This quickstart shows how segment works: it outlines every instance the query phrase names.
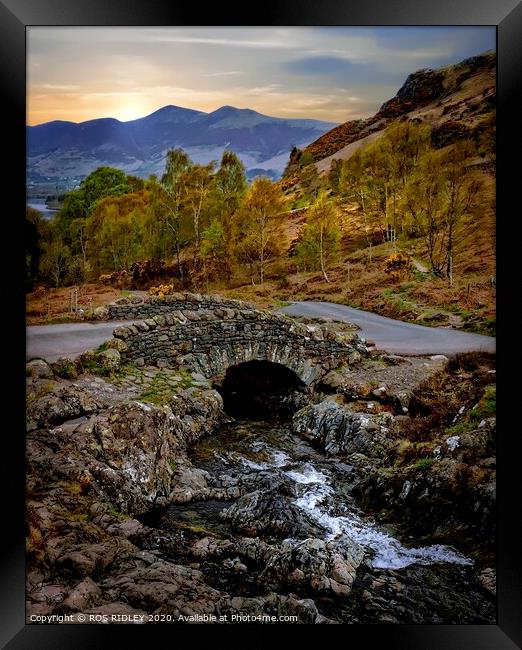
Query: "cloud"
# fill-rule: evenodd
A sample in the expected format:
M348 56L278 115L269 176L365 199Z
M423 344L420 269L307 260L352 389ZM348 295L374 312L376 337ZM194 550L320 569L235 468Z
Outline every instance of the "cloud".
M242 71L234 70L230 71L221 71L209 73L205 73L201 75L204 77L218 77L229 76L246 75L246 72Z
M123 27L29 27L28 32L28 119L30 124L59 117L75 121L97 117L129 115L133 106L147 114L167 104L175 104L209 112L225 104L251 108L265 114L298 117L316 117L338 122L370 115L385 101L394 95L410 73L422 67L436 67L461 60L494 46L495 28L413 27Z
M156 39L157 42L162 43L197 44L215 45L219 46L252 48L261 49L287 49L292 47L291 43L280 41L259 40L229 39L212 38L191 36L187 37L173 36L175 37L163 37Z
M286 72L297 75L311 77L316 77L326 83L347 84L351 85L362 82L369 84L385 83L393 80L399 83L405 76L402 70L386 71L378 64L365 62L358 60L354 61L350 59L336 56L317 56L296 59L283 62L282 67Z
M269 84L271 85L253 87L247 89L247 93L255 95L260 94L273 94L277 90L281 88L281 84Z
M286 69L290 72L299 74L310 75L335 74L341 71L345 72L353 70L356 66L362 64L355 64L349 59L336 56L316 56L314 57L308 57L289 61L283 64Z
M80 89L80 86L76 85L68 84L52 84L46 83L39 86L38 85L38 89L46 90L59 91L69 92L70 91L76 91Z

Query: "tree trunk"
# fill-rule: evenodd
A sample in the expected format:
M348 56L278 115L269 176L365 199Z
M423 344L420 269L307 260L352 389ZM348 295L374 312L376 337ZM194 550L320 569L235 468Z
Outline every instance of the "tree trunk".
M446 274L450 281L450 286L452 282L452 274L453 268L452 270L453 260L452 261L453 253L453 225L451 222L448 228L447 256L447 263Z
M193 214L193 221L196 247L199 249L200 242L199 223L200 216L202 208L203 199L203 195L201 192L199 203Z
M180 274L180 279L182 283L184 279L183 270L180 258L180 251L179 242L176 240L175 244L177 261L179 274Z
M87 268L86 261L86 247L85 242L83 236L83 232L81 228L79 234L80 241L80 245L82 253L82 281L85 281L86 269Z
M264 284L264 280L265 246L265 236L266 222L266 218L263 213L260 220L260 238L259 240L260 244L259 248L260 278L260 284L262 285Z
M324 229L323 225L321 225L320 232L320 262L322 274L326 282L328 283L330 282L325 269L324 255L323 236Z

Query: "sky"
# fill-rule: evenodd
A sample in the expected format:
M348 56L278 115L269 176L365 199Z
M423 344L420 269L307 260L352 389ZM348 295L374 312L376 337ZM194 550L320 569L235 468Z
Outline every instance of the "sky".
M495 27L281 27L155 27L30 27L27 31L27 123L33 125L53 120L83 121L103 117L112 117L125 121L145 116L168 104L210 112L224 105L253 109L277 117L321 119L338 123L373 115L383 103L394 95L410 73L425 67L437 68L496 47Z

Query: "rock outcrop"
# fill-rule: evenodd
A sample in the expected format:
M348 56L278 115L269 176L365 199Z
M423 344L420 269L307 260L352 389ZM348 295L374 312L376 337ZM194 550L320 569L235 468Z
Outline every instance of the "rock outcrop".
M301 537L317 531L317 527L307 520L305 513L282 495L274 491L257 490L240 498L229 508L221 513L221 518L226 521L235 529L244 534L254 537L260 535L272 535L280 537L297 536Z
M364 552L361 546L348 538L337 541L326 542L320 539L309 538L298 543L284 542L278 550L272 553L263 574L268 584L277 587L285 586L294 589L300 590L308 588L317 593L332 594L343 597L348 596L356 576L356 572L364 557Z
M176 458L185 458L187 446L213 429L223 416L221 397L214 391L193 389L177 395L171 405L159 406L131 401L109 405L85 389L54 379L49 387L48 371L33 362L28 368L31 398L28 402L27 470L28 564L28 617L52 613L95 612L137 613L167 604L180 611L213 611L221 595L203 582L200 573L159 559L134 546L147 529L131 517L168 502L171 492L177 488ZM188 596L199 592L203 605Z
M293 431L310 441L328 455L336 455L358 453L368 456L381 456L389 441L386 435L393 420L393 416L386 412L373 415L353 412L348 406L341 405L332 400L326 400L318 404L308 406L295 413L292 423Z

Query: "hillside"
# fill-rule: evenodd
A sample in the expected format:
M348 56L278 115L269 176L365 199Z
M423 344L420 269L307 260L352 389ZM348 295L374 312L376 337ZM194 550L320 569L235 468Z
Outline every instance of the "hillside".
M432 142L438 148L462 139L477 140L491 128L496 102L496 55L492 51L465 60L458 64L444 67L437 70L425 69L410 74L394 98L384 103L376 114L364 120L349 121L332 129L307 146L304 151L312 155L320 171L327 171L334 159L346 159L360 146L373 141L394 121L403 120L428 123L432 128Z
M240 156L247 170L262 170L274 178L279 178L293 145L305 146L332 127L333 123L314 120L273 118L251 110L224 106L210 113L201 112L175 106L166 106L141 119L124 122L111 118L96 119L81 123L55 121L27 128L28 182L41 183L54 179L63 181L82 178L101 165L113 166L142 177L163 172L166 150L180 146L190 155L194 162L206 164L212 160L219 160L225 148L232 149Z
M395 243L384 241L381 232L367 232L367 224L358 205L338 196L337 217L342 236L340 258L329 269L329 283L318 273L305 273L297 267L292 254L304 231L308 202L302 179L308 167L286 174L281 183L293 206L300 207L288 216L286 232L290 258L277 269L286 279L264 287L246 287L230 292L269 305L275 300L328 300L366 309L388 316L430 325L455 327L490 333L495 330L495 147L496 53L486 53L437 70L420 70L409 75L395 97L384 103L375 115L364 120L349 121L327 132L305 148L302 155L311 156L319 175L319 186L332 191L328 174L334 160L344 161L380 140L388 127L405 122L429 126L431 146L435 151L451 151L458 142L472 142L477 153L466 161L467 166L474 169L484 186L482 208L458 224L451 284L426 272L429 264L423 238L411 238ZM396 281L385 272L386 259L398 250L405 252L412 260L411 270Z

